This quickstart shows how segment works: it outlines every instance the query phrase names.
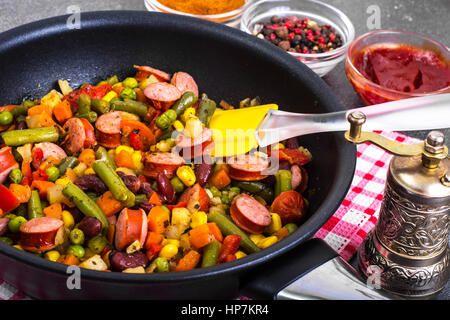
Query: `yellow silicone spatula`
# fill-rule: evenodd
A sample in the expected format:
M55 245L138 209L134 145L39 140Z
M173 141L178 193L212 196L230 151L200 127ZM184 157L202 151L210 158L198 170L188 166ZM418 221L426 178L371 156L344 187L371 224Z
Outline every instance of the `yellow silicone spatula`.
M213 157L225 157L247 153L252 149L257 147L258 143L256 138L255 131L269 110L278 110L278 106L274 104L228 110L222 110L218 109L212 116L208 127L213 131L214 149L212 153Z

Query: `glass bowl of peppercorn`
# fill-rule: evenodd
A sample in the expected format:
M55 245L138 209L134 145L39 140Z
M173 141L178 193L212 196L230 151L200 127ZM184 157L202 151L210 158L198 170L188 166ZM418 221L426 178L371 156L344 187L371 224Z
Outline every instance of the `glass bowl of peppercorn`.
M345 59L346 51L349 44L354 40L355 32L353 24L344 13L330 5L314 0L298 0L292 1L270 0L264 0L252 4L243 14L241 20L241 30L273 44L290 54L308 66L320 76L323 76L332 70L337 64Z

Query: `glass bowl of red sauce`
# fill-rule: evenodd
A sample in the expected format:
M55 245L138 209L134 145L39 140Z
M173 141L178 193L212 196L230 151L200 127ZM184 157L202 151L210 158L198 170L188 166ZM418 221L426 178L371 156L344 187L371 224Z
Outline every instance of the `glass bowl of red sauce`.
M347 77L360 97L369 105L382 103L395 100L450 92L450 49L435 40L416 33L400 31L379 30L364 34L353 41L348 48L347 52L345 69Z

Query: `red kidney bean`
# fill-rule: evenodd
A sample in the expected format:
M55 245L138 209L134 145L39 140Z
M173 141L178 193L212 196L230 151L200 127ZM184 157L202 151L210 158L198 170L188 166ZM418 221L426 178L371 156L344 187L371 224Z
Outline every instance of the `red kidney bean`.
M164 173L159 173L157 177L157 183L159 191L160 191L167 201L168 203L172 203L175 201L176 193L170 181Z
M82 230L84 234L87 238L91 238L94 237L100 233L102 229L102 225L101 221L93 217L87 217L87 216L82 219L78 225L78 228Z
M77 223L81 221L85 216L84 215L77 207L72 207L74 208L68 208L67 210L70 212L74 219L75 223Z
M154 204L152 204L148 201L144 201L140 203L139 208L143 209L147 214L148 214L151 209L156 205Z
M120 171L118 171L118 174L121 178L126 186L131 192L136 193L140 190L141 186L141 181L138 177L131 175L127 175Z
M140 266L145 267L148 263L148 258L143 252L139 251L135 252L130 255L124 252L118 251L112 251L109 257L112 269L119 271L122 271L128 268L135 268Z
M142 182L141 185L140 189L138 193L140 194L144 194L146 195L150 194L154 191L150 183L146 182Z
M107 186L104 183L97 175L93 174L89 174L75 180L75 183L80 189L86 192L87 191L92 191L97 193L98 194L102 194L108 190Z
M19 130L22 130L27 129L27 125L25 121L20 121L19 123L18 121L17 128L15 129Z
M197 165L195 169L195 173L197 180L198 183L202 186L207 183L208 180L212 171L212 165L207 163L204 163Z

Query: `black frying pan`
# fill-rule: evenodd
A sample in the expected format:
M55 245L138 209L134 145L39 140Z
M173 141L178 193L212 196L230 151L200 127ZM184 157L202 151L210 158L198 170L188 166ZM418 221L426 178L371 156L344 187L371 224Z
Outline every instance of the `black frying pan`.
M264 103L277 103L282 110L314 113L331 112L344 109L329 87L307 67L286 53L272 45L239 31L217 24L181 16L142 12L118 11L114 12L97 12L81 14L81 30L69 30L66 25L67 16L48 19L23 26L0 34L1 83L0 104L20 103L24 98L40 98L55 86L57 79L68 79L73 87L86 83L94 83L114 74L120 77L134 74L133 65L149 65L171 73L182 70L194 76L201 90L217 101L224 99L233 104L246 97L260 96ZM66 281L68 276L66 266L48 261L0 243L0 277L33 297L57 299L68 298L143 298L162 299L231 298L239 294L239 284L254 267L264 268L264 264L283 257L285 262L287 253L312 237L315 233L333 214L345 196L353 176L356 159L355 147L346 143L341 135L328 133L300 137L300 142L312 152L314 159L308 166L310 181L309 187L313 192L308 218L295 233L267 249L232 262L204 269L164 274L131 274L100 272L83 269L81 273L81 290L67 290Z

